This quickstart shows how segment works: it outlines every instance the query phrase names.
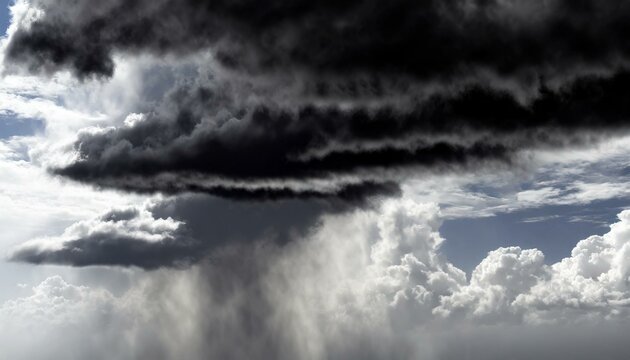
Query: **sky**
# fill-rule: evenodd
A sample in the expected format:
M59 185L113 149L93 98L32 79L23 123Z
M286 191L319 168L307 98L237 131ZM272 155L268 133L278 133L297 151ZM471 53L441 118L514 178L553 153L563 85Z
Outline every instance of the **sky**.
M5 33L10 21L10 18L8 10L9 5L12 4L12 1L5 0L0 3L0 6L1 4L3 10L1 15L0 16L0 26L3 30L3 33Z
M627 359L630 352L625 335L630 329L630 112L629 27L630 1L609 2L552 0L387 2L349 1L155 1L19 0L0 2L0 194L0 359L257 359Z

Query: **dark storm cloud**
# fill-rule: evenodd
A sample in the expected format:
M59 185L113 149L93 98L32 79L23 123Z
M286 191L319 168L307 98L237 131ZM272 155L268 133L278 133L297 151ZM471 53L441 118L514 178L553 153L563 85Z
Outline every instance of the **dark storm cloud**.
M458 143L448 139L436 140L426 135L448 135L448 130L449 112L467 114L467 107L478 108L465 97L476 96L491 102L503 95L474 90L454 99L435 99L425 106L404 114L393 108L384 108L372 111L362 109L347 111L333 107L329 108L306 107L298 109L289 109L262 104L225 113L225 108L212 109L216 97L204 88L194 88L185 97L197 99L197 105L181 107L181 95L176 100L177 112L172 119L155 114L131 127L124 127L101 134L84 134L77 143L80 160L56 173L78 180L103 186L135 191L160 191L168 193L187 191L201 191L232 198L271 199L285 197L334 197L357 202L371 193L391 195L397 193L397 185L389 181L367 179L340 181L340 177L354 175L363 170L416 165L428 168L451 164L462 165L475 160L505 158L509 151L504 144L474 138ZM497 100L508 102L507 112L524 112L509 98ZM325 182L320 185L303 183L310 180ZM495 117L487 108L478 110Z
M181 89L171 99L176 110L166 117L157 112L136 124L97 134L83 134L76 144L81 159L55 172L73 179L102 186L142 192L159 191L169 193L199 191L236 199L275 199L285 197L335 197L357 202L371 194L396 194L397 186L385 177L383 169L418 168L422 171L437 171L468 166L491 160L509 161L511 155L518 150L544 146L564 146L583 141L591 134L605 135L627 126L630 113L630 73L619 72L609 77L583 77L556 90L541 86L536 97L528 103L519 102L511 93L478 86L470 86L457 92L435 95L406 109L385 105L372 108L359 107L350 110L332 106L325 107L307 106L294 109L266 102L248 107L230 109L210 88L194 87L185 92Z
M321 216L325 214L339 214L353 208L344 202L335 203L328 201L319 201L315 200L307 201L296 199L268 203L252 202L237 202L200 194L180 195L158 203L152 207L151 211L155 217L164 218L173 217L186 223L192 237L203 240L210 248L237 243L246 243L255 240L272 240L281 244L289 242L292 237L304 237L319 221Z
M133 1L111 0L95 5L89 0L69 1L34 0L34 4L46 11L44 17L14 35L8 49L8 60L15 62L24 62L34 69L72 68L79 76L100 75L111 76L114 70L112 54L118 51L129 52L178 53L193 52L203 48L212 48L222 63L230 67L252 71L293 68L316 73L353 73L360 72L432 78L457 76L478 68L489 69L501 74L512 74L534 68L538 71L572 71L588 66L606 65L628 55L630 47L626 40L630 35L630 4L623 0L600 1L542 0L489 1L485 0L410 1L306 0L223 0L215 1L193 0L139 0Z
M618 0L604 2L556 0L522 1L453 0L443 1L290 1L112 0L103 2L34 0L44 14L34 22L20 27L9 39L5 60L36 72L69 69L79 78L112 76L115 69L113 54L190 54L211 52L221 66L204 64L224 77L194 81L194 86L178 82L174 90L139 123L100 134L82 134L76 144L80 159L64 168L53 170L60 175L104 187L141 192L203 192L234 199L335 198L361 203L372 194L391 195L399 192L397 183L411 171L430 173L475 167L488 162L510 162L517 151L538 147L575 145L626 127L629 112L626 102L630 78L623 66L627 64L630 2Z

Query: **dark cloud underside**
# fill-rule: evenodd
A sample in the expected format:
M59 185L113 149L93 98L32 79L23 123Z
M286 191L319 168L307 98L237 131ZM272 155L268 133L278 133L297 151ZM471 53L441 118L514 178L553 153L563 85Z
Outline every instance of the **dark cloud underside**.
M175 225L172 219L166 216L160 220L156 220L147 212L132 208L109 211L98 218L88 221L81 222L70 228L66 236L56 240L57 244L52 247L42 247L40 243L27 243L17 248L10 257L14 261L38 264L58 264L76 266L91 266L96 265L135 266L147 269L186 266L201 259L207 246L202 240L193 237L194 233L184 224ZM164 222L174 224L164 227Z
M200 253L199 244L187 242L185 238L180 238L157 244L139 240L129 237L121 237L110 234L98 234L64 243L62 248L53 250L34 248L24 248L12 255L11 260L21 262L36 264L55 264L77 266L134 266L146 269L154 269L164 267L171 267L186 266L199 260L204 253Z
M131 191L172 193L196 191L237 199L275 199L289 197L339 198L359 203L372 194L390 195L398 193L397 182L411 172L431 172L476 167L491 161L510 162L516 152L530 148L577 145L627 128L630 76L624 67L630 50L630 4L626 1L480 1L304 1L111 0L106 2L37 0L33 3L45 13L30 25L21 27L9 41L6 61L41 73L69 69L79 78L112 76L115 69L113 55L212 53L219 65L203 65L222 73L222 77L177 82L163 102L147 112L145 121L104 133L80 136L76 146L81 158L55 173L83 182Z
M508 161L515 151L536 147L574 145L587 140L591 134L605 135L627 127L630 109L626 100L630 95L630 74L623 71L609 77L583 77L555 91L542 86L534 100L523 105L508 92L473 85L455 93L435 95L407 110L391 106L345 110L335 107L305 107L293 109L266 103L246 108L231 109L228 115L211 93L194 108L178 106L183 102L180 95L172 106L178 109L174 117L164 117L156 113L132 127L123 127L109 132L82 136L77 143L80 160L55 172L74 179L103 186L143 192L159 191L168 193L200 191L231 198L271 199L286 197L338 197L348 200L359 200L370 193L396 194L396 184L379 178L384 169L419 168L423 171L460 168L490 160ZM210 91L203 88L191 88L185 97L199 99L199 92ZM344 176L358 178L354 183L343 183ZM332 184L318 186L311 183L318 180Z
M133 266L149 270L166 267L184 267L199 261L215 250L241 244L248 244L258 241L267 241L273 244L284 244L305 236L318 225L323 214L342 213L351 208L344 202L288 200L271 203L261 203L235 202L205 195L184 195L159 202L151 206L148 213L134 208L110 211L96 219L81 224L84 231L73 231L56 240L56 246L44 246L40 243L28 243L17 248L9 257L13 261L40 264L61 264L79 267L101 265L129 267ZM161 229L158 224L173 218L183 222L175 230ZM147 241L147 235L153 235L156 239Z

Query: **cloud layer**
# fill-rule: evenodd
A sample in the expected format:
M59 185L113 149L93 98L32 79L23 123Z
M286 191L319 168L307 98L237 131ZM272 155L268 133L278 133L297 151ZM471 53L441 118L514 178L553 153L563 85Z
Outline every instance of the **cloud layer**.
M630 76L626 72L625 15L630 10L622 0L610 3L554 1L463 1L381 4L350 1L341 3L273 1L264 6L250 1L121 2L112 0L95 7L87 1L53 3L43 0L24 5L7 43L5 65L35 72L70 70L78 77L113 77L116 56L164 55L173 64L206 53L187 75L177 74L161 100L143 108L141 119L105 132L83 132L76 143L77 161L54 170L58 174L95 185L132 191L173 193L197 191L235 199L336 198L357 203L372 195L396 195L398 179L420 174L474 168L489 163L509 164L522 149L576 146L627 130L629 110L626 101Z
M29 323L39 307L51 303L43 324L73 324L71 328L100 325L98 332L127 334L112 343L110 351L124 358L154 354L159 358L186 357L191 359L213 357L233 358L256 357L323 359L336 358L455 359L465 355L493 359L503 358L508 354L496 338L511 344L510 357L524 359L535 354L542 359L573 356L579 360L605 353L609 359L624 359L625 340L617 335L629 327L628 249L630 245L630 212L624 211L608 233L602 236L593 236L578 243L570 256L555 264L545 265L541 251L506 247L493 251L477 266L469 280L440 253L439 214L435 205L391 200L377 210L359 210L346 214L325 217L322 224L308 236L280 247L264 241L254 246L230 246L188 270L160 270L119 296L69 284L58 278L51 278L35 288L32 296L5 303L0 309L0 317ZM98 348L100 343L79 345L76 355ZM67 346L78 346L81 332L64 339ZM53 333L37 333L46 339Z
M604 236L592 236L577 243L570 256L555 264L545 265L543 252L535 249L524 250L519 247L501 248L491 252L473 271L470 280L440 253L440 245L443 241L438 232L441 222L437 207L404 200L386 201L379 209L360 210L334 215L325 215L317 221L310 219L321 215L305 213L304 229L294 231L292 241L282 246L272 241L276 235L269 224L246 236L258 241L238 242L238 230L222 233L220 228L197 223L203 229L182 231L184 224L170 218L157 220L146 210L129 209L111 212L95 220L76 224L67 229L62 237L70 240L49 239L32 242L21 246L13 256L13 260L40 263L63 263L77 266L96 265L132 265L148 268L174 265L199 260L206 254L213 258L216 276L222 272L221 262L234 260L227 254L253 251L257 260L244 266L231 265L249 274L247 280L258 286L259 278L249 272L282 272L293 266L292 275L309 278L295 281L301 287L321 276L341 276L350 288L362 292L351 294L358 299L382 298L389 308L415 325L412 314L420 314L423 319L433 316L444 318L461 318L488 323L542 323L546 321L577 321L591 317L611 318L628 315L630 269L627 265L630 258L630 211L621 212L617 223ZM214 233L224 238L190 239L191 234L208 235ZM318 261L340 262L331 269ZM269 247L256 250L261 243ZM329 274L329 271L343 271L339 274Z
M158 267L184 265L198 260L202 255L199 241L190 237L182 223L169 218L155 219L148 210L130 207L112 210L95 219L76 223L66 229L60 237L33 240L20 245L10 257L14 260L38 264L45 263L73 265L77 266L100 265L109 265L138 266L149 269Z
M395 178L409 172L400 170L411 168L418 172L460 169L493 161L508 162L518 150L543 147L575 146L626 128L630 110L626 101L630 77L625 71L608 78L592 77L580 79L554 91L545 88L528 104L520 104L510 93L473 86L451 94L435 95L406 110L390 106L344 110L337 107L304 106L291 109L269 103L231 108L234 101L220 89L204 87L178 90L163 106L168 110L151 114L132 125L101 133L85 133L76 143L79 160L54 172L74 179L102 186L142 192L159 191L169 193L200 191L226 197L258 199L286 197L337 197L347 200L361 200L366 194L397 194Z

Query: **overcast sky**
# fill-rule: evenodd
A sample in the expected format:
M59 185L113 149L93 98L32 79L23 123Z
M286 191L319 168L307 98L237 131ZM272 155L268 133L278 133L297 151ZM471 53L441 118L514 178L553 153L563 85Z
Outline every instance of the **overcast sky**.
M0 2L0 264L0 358L15 359L485 359L628 359L627 334L630 328L630 90L629 1L512 0L508 1L231 1L16 0Z

